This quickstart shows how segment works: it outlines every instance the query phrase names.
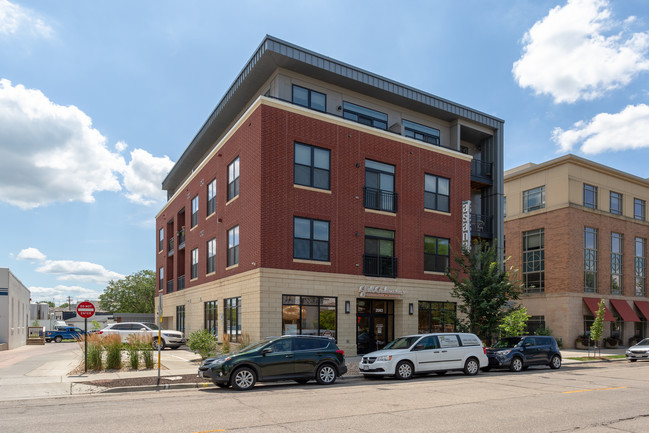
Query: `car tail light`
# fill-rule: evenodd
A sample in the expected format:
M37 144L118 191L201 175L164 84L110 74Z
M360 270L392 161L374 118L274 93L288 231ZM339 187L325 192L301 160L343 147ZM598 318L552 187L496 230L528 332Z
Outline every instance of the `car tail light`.
M336 353L341 354L343 357L345 353L344 354L344 350L339 350L341 349L337 350L336 349Z
M96 333L100 334L103 334L103 331L101 330Z
M485 355L487 354L487 350L486 347L483 346L483 351Z

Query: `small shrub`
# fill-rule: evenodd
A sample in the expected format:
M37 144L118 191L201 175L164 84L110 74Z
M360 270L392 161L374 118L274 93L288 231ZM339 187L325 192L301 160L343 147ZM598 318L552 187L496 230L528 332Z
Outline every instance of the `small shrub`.
M121 352L122 348L122 344L120 336L115 334L111 335L107 335L103 340L103 345L106 351L106 369L121 369L122 365Z
M216 337L207 330L203 328L203 330L196 331L190 334L188 341L188 346L190 350L200 355L202 359L204 359L216 353L217 344Z
M540 327L542 328L538 328L535 332L535 335L542 336L552 336L552 331L550 328L544 327Z

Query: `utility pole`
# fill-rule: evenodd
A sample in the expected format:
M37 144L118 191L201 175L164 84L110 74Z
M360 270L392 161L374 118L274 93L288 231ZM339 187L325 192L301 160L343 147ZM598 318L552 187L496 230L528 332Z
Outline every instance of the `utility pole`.
M71 309L71 298L72 297L68 296L68 311L72 310Z

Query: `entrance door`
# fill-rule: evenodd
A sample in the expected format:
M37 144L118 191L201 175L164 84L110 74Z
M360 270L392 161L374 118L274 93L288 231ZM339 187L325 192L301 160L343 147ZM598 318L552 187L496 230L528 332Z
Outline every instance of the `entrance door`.
M382 300L357 299L357 354L363 354L382 349L388 343L394 339L393 329L394 319L394 301Z

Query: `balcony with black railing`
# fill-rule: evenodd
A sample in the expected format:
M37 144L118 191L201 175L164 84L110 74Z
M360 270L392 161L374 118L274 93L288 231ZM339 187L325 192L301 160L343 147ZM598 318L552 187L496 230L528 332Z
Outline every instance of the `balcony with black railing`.
M484 184L492 184L493 180L493 163L480 161L480 160L473 159L471 162L471 181L478 182Z
M185 248L185 231L183 228L182 230L178 232L178 249L181 250Z
M172 256L174 253L174 239L173 237L169 239L168 246L168 256Z
M177 290L179 291L184 289L185 287L185 277L186 276L182 275L177 278Z
M168 280L167 283L167 293L172 293L174 288L174 281L172 280Z
M365 208L383 211L387 212L396 213L398 209L398 195L396 192L386 191L368 187L363 187L364 197L364 204Z
M471 213L471 235L475 237L488 238L492 238L493 234L492 223L493 217L489 215L475 214Z
M397 278L397 258L371 255L363 255L363 273L367 276Z

